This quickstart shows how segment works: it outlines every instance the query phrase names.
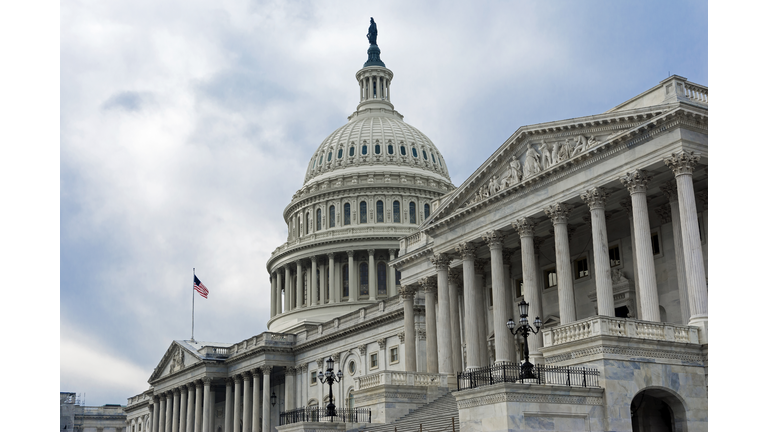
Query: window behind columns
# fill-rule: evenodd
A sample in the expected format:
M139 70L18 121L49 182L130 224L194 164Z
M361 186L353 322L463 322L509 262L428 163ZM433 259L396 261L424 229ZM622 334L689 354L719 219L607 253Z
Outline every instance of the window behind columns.
M317 209L316 214L316 231L320 231L321 229L321 209Z
M328 215L329 221L329 228L331 228L335 227L335 207L333 204L329 209L329 217Z
M305 234L309 234L310 224L309 225L310 214L311 213L307 212L305 218Z
M380 261L377 265L377 295L386 297L387 293L386 280L386 276L387 270L385 262Z
M343 218L344 216L344 225L350 225L351 221L351 207L349 203L345 203L343 209L344 213Z
M410 202L409 205L409 216L410 222L411 224L415 224L417 223L416 218L416 205L414 202Z
M363 224L368 222L367 221L367 204L365 201L361 201L359 205L359 223Z
M400 202L396 200L396 201L393 202L393 219L394 223L400 223L401 221L400 206Z
M368 271L369 271L367 263L364 262L359 265L359 292L361 296L369 295L368 275Z
M349 296L349 268L347 264L344 264L342 267L343 290L343 297L348 298Z
M376 202L376 222L379 223L383 223L384 221L384 206L383 201L380 200Z

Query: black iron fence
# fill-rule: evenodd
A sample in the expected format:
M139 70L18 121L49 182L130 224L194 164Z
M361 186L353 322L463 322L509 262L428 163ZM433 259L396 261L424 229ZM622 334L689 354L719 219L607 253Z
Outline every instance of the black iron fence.
M328 415L328 411L325 407L312 406L299 408L289 411L281 412L280 415L279 425L284 425L301 422L335 422L358 423L371 423L371 409L367 408L360 408L346 409L336 408L333 416Z
M458 391L462 390L504 382L515 383L551 384L578 387L598 387L599 370L579 367L535 365L533 369L534 378L522 379L523 373L520 364L500 364L481 368L470 371L458 372L457 377Z

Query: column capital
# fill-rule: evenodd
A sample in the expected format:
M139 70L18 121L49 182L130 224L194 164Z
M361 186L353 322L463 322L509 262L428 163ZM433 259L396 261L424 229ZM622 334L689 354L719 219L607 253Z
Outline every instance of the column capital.
M316 255L312 255L310 258L310 259L312 263L312 264L316 264L317 262L317 257Z
M633 216L631 199L623 199L619 203L622 208L631 219Z
M664 194L670 203L679 201L678 200L677 182L673 179L664 183L660 185L660 189Z
M449 271L448 279L449 283L457 284L457 285L461 282L462 278L460 274L458 272L454 271Z
M243 376L240 374L236 374L233 378L233 379L235 382L235 383L244 381L243 380Z
M346 252L349 258L353 258L355 253L355 251L351 250L350 250L346 251Z
M265 365L261 366L262 375L270 375L273 368L273 366L269 365Z
M474 262L474 267L476 276L478 272L482 274L484 272L486 264L487 264L487 260L483 260L477 259Z
M260 371L256 368L254 368L249 371L252 377L257 377L260 373Z
M545 239L541 237L535 236L533 239L534 249L535 253L538 253L542 244L544 243Z
M335 260L335 253L329 253L328 252L327 257L329 261L331 260Z
M290 366L286 368L286 376L288 375L295 376L297 370L296 367Z
M316 363L318 368L321 369L322 369L324 360L324 358L322 357L318 359L317 358Z
M677 153L673 153L671 156L664 159L664 163L674 172L675 176L686 175L691 175L696 165L698 165L701 156L690 151L683 150Z
M708 190L703 190L703 191L696 193L695 196L702 202L704 211L705 210L707 210L708 206Z
M380 349L382 350L386 348L386 338L380 338L382 339L378 339L377 342L379 346Z
M389 249L388 251L391 257L395 257L394 256L397 250L395 249Z
M340 360L340 353L334 353L330 355L334 361L334 363L336 363L338 364Z
M400 341L400 343L404 343L405 337L405 333L403 332L399 332L397 335Z
M373 256L375 253L375 249L367 249L368 254L369 256Z
M227 387L231 387L233 385L233 381L232 377L227 377L226 376L225 381Z
M179 395L180 393L180 387L177 387L172 390L172 391L174 395Z
M419 280L420 285L422 286L426 294L427 293L436 293L437 289L437 285L435 279L432 277L426 277Z
M448 270L449 268L450 258L445 254L438 253L433 255L430 260L435 267L438 271L443 270Z
M534 235L535 223L532 219L526 217L520 218L516 220L513 227L517 230L520 237L530 237Z
M211 377L210 377L207 376L202 378L202 381L204 385L210 385L213 380Z
M655 208L655 211L657 215L658 215L660 219L662 224L665 224L671 222L672 218L671 214L671 210L669 204L666 204L659 207Z
M563 203L556 203L549 206L544 209L546 216L550 218L553 224L566 223L569 215L572 209L570 205Z
M587 204L590 210L599 209L605 209L605 204L606 200L610 194L602 187L597 187L590 189L580 195L581 199Z
M475 248L472 244L468 242L464 242L455 247L455 251L461 256L462 260L470 260L475 258Z
M503 264L506 265L510 265L512 256L514 254L515 250L516 249L503 249L502 252L502 256Z
M359 351L361 356L365 356L365 355L367 351L367 345L365 344L361 344L363 345L359 345L358 348Z
M482 238L486 243L490 249L500 249L502 246L504 240L504 236L500 233L502 232L496 230L492 230L485 233Z
M413 299L413 298L415 294L415 289L410 286L401 286L399 289L399 293L401 297L401 299L405 300L409 299Z
M641 193L645 193L647 189L647 184L652 180L652 176L648 175L645 170L638 169L632 172L629 172L619 178L623 186L627 188L630 194Z

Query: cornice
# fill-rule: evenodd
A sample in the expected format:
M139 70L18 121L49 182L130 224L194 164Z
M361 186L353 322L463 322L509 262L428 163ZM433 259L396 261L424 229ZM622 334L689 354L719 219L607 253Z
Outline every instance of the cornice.
M319 240L303 242L294 246L290 246L284 250L272 255L268 260L266 266L269 273L271 274L277 264L284 265L280 261L288 255L312 248L326 246L341 243L345 244L345 249L356 249L354 244L363 244L373 241L391 241L394 243L388 248L399 249L399 240L403 235L407 236L413 233L399 234L394 235L382 232L378 233L371 233L367 232L361 233L354 233L342 236L327 238ZM292 257L291 261L298 259L307 259L310 255L305 256ZM369 234L365 238L354 237L354 234ZM317 254L325 254L330 252L324 251Z
M350 336L363 331L369 328L385 324L394 321L401 320L404 314L404 310L400 308L389 313L373 318L367 319L362 322L344 329L330 332L326 335L321 336L315 339L307 341L295 346L293 352L296 354L304 352L323 344L330 342L338 338Z
M426 245L421 248L411 252L409 252L402 257L399 257L394 260L389 262L389 265L397 269L402 267L408 264L425 256L429 256L433 255L433 247L429 245Z

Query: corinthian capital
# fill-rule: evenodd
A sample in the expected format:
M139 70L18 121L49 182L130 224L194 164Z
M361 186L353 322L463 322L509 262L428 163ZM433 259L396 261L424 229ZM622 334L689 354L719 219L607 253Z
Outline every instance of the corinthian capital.
M656 214L658 215L660 219L662 224L666 223L671 222L672 218L671 215L671 211L669 205L667 204L668 205L663 205L655 209Z
M410 286L401 286L399 290L399 293L401 297L401 299L405 300L409 299L413 299L413 298L415 294L415 290Z
M669 157L664 159L664 163L673 171L676 176L683 175L691 175L695 167L698 163L701 157L701 156L691 151L682 150L680 153L674 153Z
M360 355L364 356L366 354L367 350L367 345L365 344L363 344L358 346L358 349L360 353Z
M290 366L286 368L286 375L291 375L295 376L296 372L296 368L291 366Z
M590 210L597 209L604 209L606 200L609 195L609 193L605 191L605 189L601 187L598 187L588 190L580 195L581 199L587 204Z
M450 261L449 256L448 258L445 254L441 254L437 253L439 254L434 254L434 256L430 258L431 261L437 270L448 270Z
M494 248L501 248L504 238L500 231L494 230L486 232L483 236L483 240L485 241L489 248L493 249Z
M460 255L463 260L474 259L475 257L475 247L471 243L465 242L459 244L454 250Z
M486 267L487 261L488 260L475 260L474 264L475 274L479 273L484 276L485 265Z
M636 170L623 175L619 179L624 187L625 186L631 194L638 193L645 193L647 189L647 184L653 178L644 170Z
M270 375L273 368L273 366L269 365L263 365L265 366L261 366L262 374L265 376Z
M520 237L529 237L534 235L535 223L529 218L521 218L514 222L514 226L518 233Z
M568 216L572 208L568 205L564 203L557 203L551 205L544 209L545 214L552 220L553 224L563 223L567 223Z
M419 284L420 283L426 293L435 293L437 289L435 280L431 277L426 277L421 279L420 278Z
M676 180L673 179L661 185L660 188L661 190L667 198L669 202L678 202L678 196L677 185Z
M379 346L380 350L382 350L386 348L386 338L380 338L382 339L378 339L377 342Z
M448 274L448 279L449 283L455 284L459 284L460 283L462 278L460 274L458 272L452 271Z

